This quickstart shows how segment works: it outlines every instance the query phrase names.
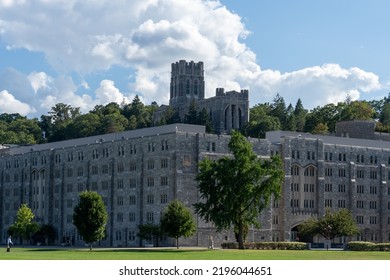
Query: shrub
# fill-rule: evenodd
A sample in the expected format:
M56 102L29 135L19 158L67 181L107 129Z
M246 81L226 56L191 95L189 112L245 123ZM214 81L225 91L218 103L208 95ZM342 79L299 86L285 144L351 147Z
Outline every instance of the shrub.
M268 250L305 250L307 247L306 243L300 242L249 242L244 244L244 248L247 249ZM221 247L223 248L221 249L238 249L238 244L234 242L231 242L227 243L222 243Z
M374 243L370 242L356 241L352 241L348 243L347 248L348 250L355 251L374 251L378 250L378 245Z

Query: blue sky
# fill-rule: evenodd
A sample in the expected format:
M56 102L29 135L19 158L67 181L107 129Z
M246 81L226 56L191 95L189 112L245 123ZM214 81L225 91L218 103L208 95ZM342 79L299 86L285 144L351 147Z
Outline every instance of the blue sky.
M345 100L349 96L353 99L381 99L390 92L390 50L390 33L387 16L390 6L390 2L385 0L355 1L330 0L322 1L298 0L294 1L236 0L205 1L195 0L88 0L0 0L0 113L18 113L30 117L38 117L49 112L51 107L60 102L80 108L84 114L97 105L112 102L130 102L137 93L147 105L154 101L160 104L168 104L170 64L181 59L205 62L206 96L213 96L216 87L223 87L227 90L250 89L250 106L264 102L271 102L277 93L294 105L299 97L307 109Z

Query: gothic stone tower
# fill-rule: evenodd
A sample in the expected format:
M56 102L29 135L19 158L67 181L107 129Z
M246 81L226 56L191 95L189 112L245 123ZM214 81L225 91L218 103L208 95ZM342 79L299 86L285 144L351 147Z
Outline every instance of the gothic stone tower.
M188 62L182 59L178 62L171 64L170 100L169 105L177 110L181 119L183 120L188 111L191 104L194 100L198 112L204 109L206 109L211 119L212 124L215 133L220 134L228 133L233 129L241 129L249 120L249 90L233 91L226 91L222 88L216 88L216 96L205 99L204 67L203 62ZM163 105L154 112L154 124L160 121L168 107Z
M204 77L203 62L196 63L192 61L187 63L184 59L179 61L180 62L172 63L171 68L170 98L169 106L177 107L187 107L192 100L198 101L204 99L205 95L205 88Z

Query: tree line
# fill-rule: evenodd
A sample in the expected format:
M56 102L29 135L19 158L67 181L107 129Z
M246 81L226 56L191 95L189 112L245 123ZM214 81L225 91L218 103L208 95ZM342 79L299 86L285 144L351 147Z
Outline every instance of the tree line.
M85 114L81 113L80 108L61 103L54 105L48 113L38 118L28 118L16 113L10 114L4 113L0 115L0 144L38 144L124 131L174 123L183 123L205 125L207 132L213 132L212 124L207 110L197 108L196 103L192 102L186 115L182 119L174 108L170 107L166 109L158 122L153 121L154 114L159 107L156 101L146 106L137 95L130 103L117 104L113 102L106 105L97 105L91 110ZM376 120L376 132L390 132L390 94L381 100L363 101L352 101L348 98L344 102L332 103L309 110L304 108L302 101L298 99L295 105L287 104L282 96L277 94L271 102L257 104L250 109L250 120L242 129L241 133L247 136L258 138L264 138L267 131L280 130L307 132L314 134L325 134L334 132L336 123L340 121L357 120Z

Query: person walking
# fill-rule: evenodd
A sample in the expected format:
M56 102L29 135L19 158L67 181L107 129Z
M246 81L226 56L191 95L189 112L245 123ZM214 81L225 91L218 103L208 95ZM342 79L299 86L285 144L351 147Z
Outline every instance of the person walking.
M13 246L13 243L10 235L7 240L7 252L10 252L11 247Z

